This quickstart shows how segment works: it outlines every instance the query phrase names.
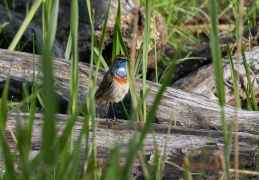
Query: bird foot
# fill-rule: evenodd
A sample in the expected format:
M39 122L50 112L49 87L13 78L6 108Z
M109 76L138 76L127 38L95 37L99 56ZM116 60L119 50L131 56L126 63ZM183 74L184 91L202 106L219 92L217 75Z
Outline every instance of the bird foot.
M121 124L123 122L121 121L116 119L112 119L107 121L101 123L101 124L106 125L116 125L117 123Z
M115 118L110 121L115 121L117 123L122 123L122 121L121 121L116 118Z

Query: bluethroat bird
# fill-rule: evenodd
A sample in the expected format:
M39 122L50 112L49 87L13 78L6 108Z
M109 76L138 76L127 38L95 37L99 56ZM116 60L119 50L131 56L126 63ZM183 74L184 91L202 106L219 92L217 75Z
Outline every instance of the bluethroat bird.
M95 100L98 101L106 101L105 111L106 113L106 122L107 124L108 108L110 102L112 104L111 105L114 117L114 120L116 120L115 111L114 113L113 104L114 102L117 103L124 99L125 95L128 93L129 87L129 83L128 83L126 67L128 59L125 55L119 54L114 59L109 69L104 76L102 81L98 89L95 94Z

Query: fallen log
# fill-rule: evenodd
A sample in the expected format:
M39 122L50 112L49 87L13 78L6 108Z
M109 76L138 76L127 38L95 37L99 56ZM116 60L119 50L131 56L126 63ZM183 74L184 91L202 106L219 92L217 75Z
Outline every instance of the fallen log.
M168 141L166 149L165 161L174 163L184 168L183 158L187 156L192 157L191 171L194 172L199 173L202 166L202 161L206 156L206 160L203 179L218 179L219 175L215 160L217 154L222 154L224 145L223 142L222 131L220 131L192 128L172 126L168 137ZM97 157L99 162L105 162L109 156L109 149L112 149L119 141L121 144L121 159L122 165L127 155L127 144L133 133L140 130L140 122L131 123L128 121L122 121L120 123L105 125L105 119L97 119L98 125L96 135ZM255 160L258 136L247 133L239 132L239 154L240 168L244 168L247 170L253 170L257 164ZM155 153L152 132L153 129L154 131L157 146L159 153L163 154L163 151L167 136L169 125L163 124L153 124L144 141L145 152L147 160L151 166L154 162ZM42 123L43 115L39 114L35 114L35 118L32 130L31 150L30 159L40 152L41 147L41 141ZM184 171L170 164L166 163L163 179L176 179L183 178L184 174ZM74 135L74 146L82 129L84 121L83 117L78 117L73 129ZM56 117L57 128L61 131L66 125L67 115L58 114ZM135 179L143 179L143 175L140 163L138 157L134 163L134 169ZM8 118L8 124L15 133L17 114L10 114ZM8 140L10 148L14 152L16 145L8 130L6 130L6 136ZM234 148L231 152L230 164L234 165ZM22 115L23 122L27 121L29 116L27 113ZM19 165L19 155L17 155L15 164ZM81 152L84 152L85 141L83 141ZM92 136L93 131L90 131L90 139ZM2 162L2 156L0 156L0 162ZM82 163L85 159L81 159ZM0 169L2 164L0 163Z
M214 71L213 64L209 64L202 67L191 73L187 76L178 80L171 85L172 88L180 89L186 91L198 93L203 95L213 100L218 100L216 89L216 83L214 75ZM259 46L255 46L249 51L245 52L247 63L250 63L249 67L253 73L250 73L250 77L252 84L257 103L259 102L259 84L257 80L258 76L259 67L258 69L259 57ZM230 68L230 64L227 56L222 59L223 67L223 77L225 85L226 103L233 106L236 104L233 85ZM239 94L242 108L245 109L247 105L247 100L244 87L247 87L247 80L246 73L242 57L240 57L240 62L238 63L238 54L232 56L235 69L239 74L241 79L242 84L238 83L239 90ZM240 66L238 70L238 68L238 64Z
M211 100L204 96L194 93L180 90L168 87L164 93L156 114L156 122L169 124L169 123L175 116L176 124L179 126L194 127L202 129L222 129L221 116L221 111L218 102ZM33 54L11 51L0 49L0 94L2 91L8 74L10 74L11 80L10 78L9 98L13 97L13 99L17 98L18 101L21 97L22 83L26 82L30 88L32 84L33 70ZM239 125L239 132L248 132L258 134L259 126L259 112L255 112L238 109L237 114ZM70 61L56 58L53 61L54 71L54 75L62 86L65 91L69 92L70 66ZM86 96L89 73L89 64L85 63L80 63L79 66L79 100L82 100ZM147 88L151 87L150 93L147 97L147 110L151 107L155 97L161 85L147 81ZM66 112L67 108L68 100L67 96L57 84L56 89L59 99L61 112ZM234 118L235 114L235 108L230 106L224 107L227 125L229 125ZM101 118L105 116L104 106L105 102L96 103L96 108ZM124 117L124 112L121 107L120 102L114 106L118 119ZM41 68L41 63L40 56L35 55L35 69L37 75ZM130 103L131 99L129 93L124 100L124 103L128 111L131 108ZM142 88L142 84L141 79L136 78L136 87L138 93ZM98 83L100 83L105 71L104 69L100 69L98 76ZM40 75L39 82L41 82L42 76L41 72Z

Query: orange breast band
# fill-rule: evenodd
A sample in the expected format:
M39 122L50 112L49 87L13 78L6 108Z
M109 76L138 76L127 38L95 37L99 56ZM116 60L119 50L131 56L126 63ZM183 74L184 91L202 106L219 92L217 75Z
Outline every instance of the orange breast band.
M115 75L114 77L114 81L115 80L120 84L127 84L128 81L126 76L126 78L120 78Z

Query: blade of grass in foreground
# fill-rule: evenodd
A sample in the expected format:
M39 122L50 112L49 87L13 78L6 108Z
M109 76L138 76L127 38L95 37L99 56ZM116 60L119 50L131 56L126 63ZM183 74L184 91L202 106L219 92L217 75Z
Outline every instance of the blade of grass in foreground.
M51 14L52 20L49 24L47 29L47 33L43 55L42 66L43 64L43 90L45 97L45 105L44 124L42 136L43 140L42 139L43 146L42 144L43 157L44 167L41 168L45 173L42 174L48 174L52 173L54 164L54 150L53 152L54 141L56 134L56 129L55 116L57 105L57 100L54 90L53 77L52 79L53 70L51 54L52 49L57 27L58 12L59 4L59 0L54 0L52 6Z
M34 95L30 102L30 113L28 122L24 129L24 125L21 114L20 113L18 114L16 122L16 131L18 144L17 146L19 151L21 168L22 168L21 173L22 171L22 179L31 179L32 172L30 167L29 164L29 155L31 148L31 141L32 127L33 125L36 108L36 95Z
M42 0L36 0L33 5L25 19L19 29L11 43L8 48L10 50L14 50L16 46L26 29L30 23L36 12L40 6L42 2Z
M72 130L77 119L77 115L78 117L80 113L82 108L85 107L86 98L84 98L81 102L79 106L76 107L74 114L71 114L68 118L66 122L66 126L59 137L58 138L55 145L55 161L57 161L58 160L60 156L60 152L67 152L68 143L63 143L69 141L69 137ZM71 168L68 166L69 160L67 159L62 159L66 157L68 156L66 156L64 157L62 157L61 167L59 169L58 175L58 179L64 179L64 177L68 171L68 168ZM70 157L71 159L71 156ZM65 164L62 164L63 163Z
M2 96L1 102L0 113L0 147L4 148L3 149L3 154L5 162L6 169L5 176L8 179L16 179L16 173L14 169L13 158L8 145L5 135L5 129L7 121L7 117L8 105L7 101L8 95L8 91L10 76L8 76L6 81Z
M69 111L70 115L74 113L77 106L78 100L78 74L79 70L78 63L78 1L76 0L72 0L71 3L71 15L70 19L71 27L72 49L72 58L71 67L70 86L70 109ZM70 154L72 154L73 146L73 130L71 131L70 142Z
M147 69L148 57L149 47L150 35L151 17L151 1L147 0L146 1L145 19L144 37L143 48L143 57L142 74L143 94L147 93L146 92L146 83ZM143 121L146 122L146 100L144 100L143 107Z
M19 152L20 159L19 161L19 165L21 168L21 179L30 179L31 173L29 165L28 157L29 153L30 147L27 146L28 143L27 142L31 140L29 139L27 139L27 135L25 130L23 126L24 125L20 112L19 112L16 118L16 130L17 144L17 148Z
M171 77L174 71L175 67L175 65L174 65L170 67L166 76L158 93L148 114L147 120L144 127L141 132L140 136L137 140L137 136L135 134L129 142L128 149L128 153L127 157L126 162L122 171L122 179L126 179L124 180L130 179L130 175L131 169L128 167L132 167L134 162L134 160L137 154L138 150L140 150L143 145L143 141L155 118L156 112L159 104L162 97L163 93L168 85L169 85L171 81ZM146 94L145 92L144 96L144 98Z
M81 151L82 139L84 131L84 129L82 129L76 143L75 148L72 154L71 155L71 159L69 160L69 164L71 168L70 170L69 168L68 179L76 179L76 175L78 175L78 177L82 175L80 175L81 171L77 172L80 158Z
M119 179L118 177L120 176L118 176L120 169L119 165L120 157L120 148L117 146L116 146L109 155L109 160L108 158L107 165L108 165L101 179L104 180Z
M230 179L230 175L229 170L230 169L229 158L230 158L228 152L230 139L228 139L227 133L227 129L226 124L224 111L225 101L224 83L223 78L223 71L221 53L219 44L218 31L217 27L218 23L217 14L217 4L216 0L212 0L210 1L211 9L211 50L213 63L214 67L214 71L216 79L217 90L219 101L219 105L221 106L222 120L222 124L224 143L225 162L226 164L226 179Z
M94 172L94 179L97 180L97 171L98 173L97 164L97 157L96 138L96 131L95 112L95 101L94 96L95 90L94 92L95 87L92 80L93 69L94 57L94 41L95 37L94 30L94 20L91 25L91 49L90 66L90 70L89 74L90 74L88 82L87 95L86 101L87 103L87 108L86 125L87 126L86 133L86 137L90 138L89 137L90 126L90 122L92 122L93 135L92 136L92 143L93 151L92 149L93 155L93 166L95 167ZM89 139L87 139L86 150L85 154L87 155L89 151L88 146L89 148ZM97 76L95 76L94 79L95 83L97 80ZM93 21L94 19L94 12L93 14ZM88 16L91 16L91 12L89 12L90 15ZM99 63L97 63L97 66L99 66ZM87 158L86 161L88 161Z

